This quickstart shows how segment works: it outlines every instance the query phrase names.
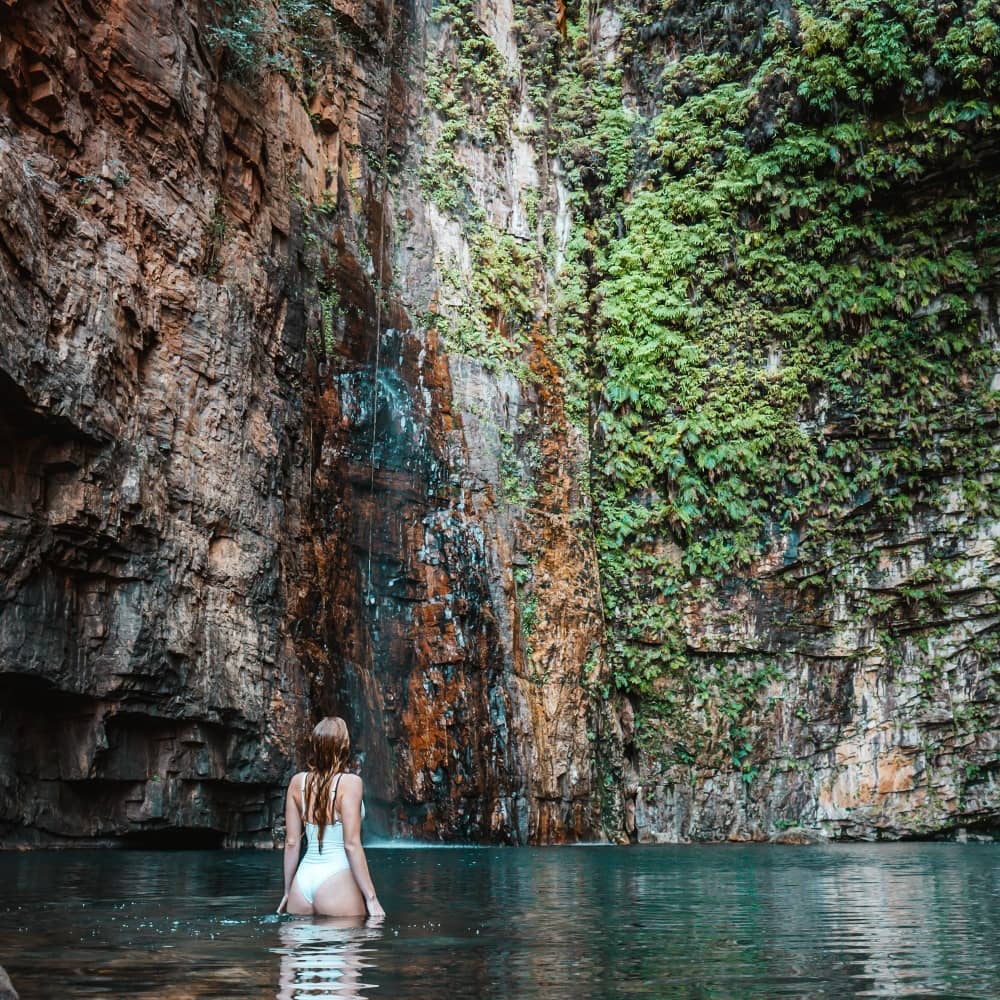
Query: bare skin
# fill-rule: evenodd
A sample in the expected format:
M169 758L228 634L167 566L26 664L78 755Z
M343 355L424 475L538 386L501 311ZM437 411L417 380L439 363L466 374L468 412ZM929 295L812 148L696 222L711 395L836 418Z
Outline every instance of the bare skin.
M303 827L301 794L304 773L300 772L292 778L287 792L285 813L286 831L284 854L284 881L285 893L277 911L297 915L324 915L342 917L369 917L381 920L385 914L376 894L361 841L361 810L363 784L360 776L344 773L338 782L332 819L342 821L344 846L350 868L332 875L318 886L311 905L299 889L295 875L300 856ZM307 823L314 821L311 813L306 816Z

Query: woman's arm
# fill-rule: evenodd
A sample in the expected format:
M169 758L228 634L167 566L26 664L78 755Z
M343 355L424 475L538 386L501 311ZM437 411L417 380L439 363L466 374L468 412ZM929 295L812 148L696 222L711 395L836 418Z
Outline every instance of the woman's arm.
M293 789L295 782L299 775L295 775L289 784L286 795L285 812L285 839L283 858L284 895L277 910L278 914L284 912L287 906L288 897L301 854L300 847L303 827L300 809L295 799Z
M346 775L341 780L341 792L338 806L343 826L344 845L353 876L364 897L369 916L374 917L385 917L385 912L378 900L368 867L365 853L361 841L361 808L363 789L363 782L358 775Z

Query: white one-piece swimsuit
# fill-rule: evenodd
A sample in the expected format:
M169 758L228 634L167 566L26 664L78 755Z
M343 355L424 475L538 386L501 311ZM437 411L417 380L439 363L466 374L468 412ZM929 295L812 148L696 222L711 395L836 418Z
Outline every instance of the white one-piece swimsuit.
M304 773L301 794L301 809L307 844L307 848L296 872L295 881L307 902L312 905L318 887L330 877L350 868L344 844L343 826L339 816L326 826L322 844L320 845L318 824L305 821L305 783L306 777ZM331 793L335 808L337 788L342 775L338 775ZM363 820L365 812L363 802L360 814Z

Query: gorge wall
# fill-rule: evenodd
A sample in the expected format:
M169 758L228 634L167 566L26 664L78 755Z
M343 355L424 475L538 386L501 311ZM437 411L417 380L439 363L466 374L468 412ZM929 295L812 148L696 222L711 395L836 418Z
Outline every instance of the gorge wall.
M417 158L421 93L408 80L423 73L425 14L399 5L6 4L2 24L3 192L3 601L0 613L0 820L8 843L152 836L179 829L194 842L267 843L282 812L282 786L318 711L343 711L352 723L376 828L420 836L524 841L590 837L599 829L591 730L614 721L578 683L586 649L600 638L594 561L569 524L564 466L576 460L568 439L552 438L552 509L530 536L501 494L500 466L519 412L548 407L559 424L558 402L446 352L435 327L437 233L415 186L403 180ZM526 657L513 564L533 545L545 548L554 593L535 612L552 620L545 648ZM535 661L557 679L543 684Z
M413 837L517 842L995 835L1000 815L996 467L999 23L988 5L969 2L948 13L837 2L805 5L451 3L4 1L0 4L0 550L0 843L179 838L192 842L271 843L307 728L321 711L344 713L352 727L375 829Z

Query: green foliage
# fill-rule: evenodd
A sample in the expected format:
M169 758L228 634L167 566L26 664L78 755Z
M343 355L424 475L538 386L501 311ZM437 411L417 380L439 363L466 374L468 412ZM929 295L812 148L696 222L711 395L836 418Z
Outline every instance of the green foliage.
M340 35L341 22L351 24L328 0L277 0L278 24L284 35L292 38L291 49L301 58L305 72L303 81L307 91L312 91L316 74L325 66L335 62ZM290 64L281 68L290 69Z
M320 342L323 354L327 359L335 354L337 325L341 317L339 296L335 288L330 288L326 293L320 295Z
M541 461L541 455L537 444L530 438L523 440L519 449L515 441L514 435L503 429L498 429L501 451L499 463L499 477L505 503L526 508L538 497L535 482Z
M581 225L576 225L566 247L553 298L553 306L555 335L549 346L550 353L562 371L565 389L565 410L567 419L579 427L589 429L594 380L594 320L591 299L592 272L588 264L590 245L583 233Z
M213 49L222 53L224 75L239 82L246 83L256 80L261 72L269 63L272 55L273 29L268 23L262 8L253 0L220 0L215 5L216 21L205 28L205 37Z
M218 275L221 269L223 260L223 251L228 235L228 224L225 213L225 207L221 196L216 199L212 216L207 227L208 247L204 271L206 276L213 279Z
M976 27L920 22L927 5L876 5L851 0L798 9L801 34L796 44L772 21L769 48L744 64L717 60L704 80L702 59L673 65L662 111L649 129L647 180L621 209L625 233L607 243L598 353L606 360L599 420L601 551L608 607L623 637L618 660L623 685L642 687L678 656L677 623L668 606L702 578L721 580L802 534L799 555L831 568L877 522L901 523L917 506L941 506L953 481L977 480L996 460L992 345L980 341L978 296L988 296L998 266L997 173L973 156L976 147L996 140L996 71L997 39L979 5L971 14ZM931 70L943 96L932 102L925 88ZM660 557L666 538L679 558Z
M470 180L468 168L456 158L454 148L440 138L434 142L429 154L425 156L420 165L420 179L423 192L446 215L456 215L469 211L471 203Z
M516 6L530 90L539 109L550 109L545 135L564 166L575 224L559 273L555 310L558 356L567 378L569 412L591 434L599 555L616 685L640 693L676 727L700 679L722 675L686 647L681 608L741 578L755 561L768 557L803 575L802 588L823 586L853 571L873 531L904 533L911 516L947 510L957 489L976 514L1000 514L989 472L997 463L994 346L981 340L982 311L995 293L1000 254L996 149L1000 140L1000 22L995 5L981 0L944 4L921 0L820 0L764 16L752 8L615 6L624 23L620 60L601 63L592 51L586 8L570 18L566 42L543 24L547 14L524 0ZM654 96L659 111L647 119L629 112L620 83L624 77ZM941 598L945 570L932 566L910 598L922 605ZM885 648L927 658L927 691L938 681L929 653L886 628ZM710 741L707 730L676 757L695 761ZM745 768L734 723L732 766ZM879 616L876 608L860 606L855 614ZM885 608L886 623L902 612Z
M637 741L644 751L667 767L674 764L689 765L697 762L737 770L746 783L752 782L758 773L749 730L740 720L757 707L768 685L782 677L780 665L773 660L757 661L749 658L736 669L727 658L706 656L699 659L697 671L678 661L679 670L669 683L660 683L646 692L637 719Z
M532 633L537 623L537 597L533 596L523 603L521 607L521 621L523 633L526 639L530 639Z
M293 81L300 78L300 65L305 71L301 78L307 92L312 90L314 73L334 60L339 37L338 14L335 8L324 0L278 0L276 8L259 0L215 0L212 6L213 20L205 27L205 37L212 49L222 54L222 69L224 76L247 86L257 83L264 72L270 70L283 73Z
M426 102L435 112L440 124L440 131L434 138L428 130L424 140L428 151L421 165L420 178L424 192L442 211L477 223L482 215L471 203L468 169L456 158L456 147L461 139L478 145L505 141L511 124L513 83L506 63L490 37L477 22L473 6L465 0L456 0L434 6L431 20L450 33L454 59L446 58L433 46L428 51L425 66Z
M505 60L492 39L476 20L474 5L467 0L448 0L433 7L432 20L450 29L455 61L440 59L436 53L429 53L426 68L427 98L445 122L446 134L453 127L466 132L474 141L482 143L504 141L510 129L515 84Z
M93 204L95 200L95 191L104 178L98 174L91 174L76 177L76 182L80 191L79 203L80 207Z
M467 277L456 268L441 270L445 286L456 305L437 320L450 350L477 358L487 369L513 371L522 381L531 377L521 358L534 317L535 285L538 273L538 254L533 244L524 243L484 222L470 234L471 272Z

